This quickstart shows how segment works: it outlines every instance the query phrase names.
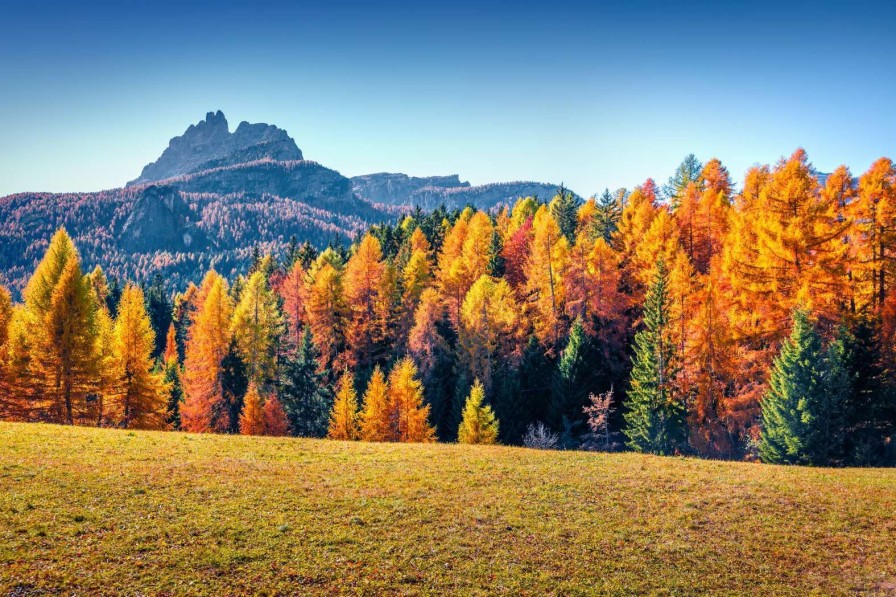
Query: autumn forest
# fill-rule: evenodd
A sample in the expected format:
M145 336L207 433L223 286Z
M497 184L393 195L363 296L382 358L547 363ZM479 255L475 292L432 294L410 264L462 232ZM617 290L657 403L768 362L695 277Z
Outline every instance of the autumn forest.
M528 197L493 210L415 210L396 223L369 227L348 247L334 244L321 251L308 244L291 243L285 254L266 255L256 248L249 271L231 280L213 270L183 288L170 289L160 277L141 283L115 280L82 260L66 230L58 230L19 299L0 286L0 419L96 426L331 438L339 440L526 444L530 447L644 452L810 465L893 466L896 454L896 165L883 157L858 176L844 166L825 176L816 172L803 149L771 166L755 166L737 184L720 161L688 157L664 186L652 181L582 201L562 187L553 198Z

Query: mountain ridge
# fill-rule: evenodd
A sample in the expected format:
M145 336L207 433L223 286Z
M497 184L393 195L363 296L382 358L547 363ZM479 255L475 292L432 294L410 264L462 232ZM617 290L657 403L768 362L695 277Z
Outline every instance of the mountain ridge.
M143 281L157 273L176 286L201 276L201 271L213 266L228 276L246 270L255 244L274 253L282 252L292 236L321 248L332 242L345 242L372 224L393 221L416 206L431 209L444 204L449 210L471 204L486 210L533 193L549 200L558 186L545 183L497 183L475 186L456 175L416 177L400 173L377 173L349 178L306 157L286 131L270 124L241 122L232 133L224 113L216 110L172 139L157 160L146 165L139 176L122 187L94 192L68 193L17 193L0 199L0 281L17 292L22 289L56 228L65 226L82 251L86 267L101 266L112 276Z

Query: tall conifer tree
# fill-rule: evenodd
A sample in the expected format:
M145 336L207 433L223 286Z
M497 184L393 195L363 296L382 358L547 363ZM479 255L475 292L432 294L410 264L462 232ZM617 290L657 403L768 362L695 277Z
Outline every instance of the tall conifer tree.
M685 424L685 408L679 397L674 392L676 372L676 347L670 337L668 274L665 263L659 260L654 279L646 294L643 318L643 329L636 333L632 372L626 410L624 417L626 425L624 431L628 439L627 445L635 451L657 454L670 454L683 443Z

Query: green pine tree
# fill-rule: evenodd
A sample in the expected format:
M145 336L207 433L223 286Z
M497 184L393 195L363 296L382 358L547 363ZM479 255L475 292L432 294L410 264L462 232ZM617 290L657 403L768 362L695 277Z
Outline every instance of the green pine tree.
M674 383L677 373L676 364L676 347L668 337L670 329L669 313L670 299L668 292L668 272L662 260L658 264L656 276L646 295L643 314L644 326L635 336L633 365L626 405L624 434L628 437L627 445L635 451L657 454L670 454L683 443L685 426L685 409L681 400L673 392Z
M318 351L313 343L310 329L306 328L303 334L301 345L296 353L286 358L281 370L282 374L278 397L286 413L292 433L304 437L323 437L327 434L329 422L329 414L332 408L333 398L326 382L327 374L320 371Z
M164 280L160 274L155 274L152 283L145 292L146 309L155 335L155 347L152 355L155 359L164 352L167 332L172 320L172 313L173 305L165 289Z
M164 364L164 381L168 389L168 396L167 417L166 421L170 426L172 430L180 430L180 406L184 399L184 394L181 379L180 368L176 360L173 359Z
M783 344L773 366L767 391L761 402L762 426L758 450L763 463L829 465L832 456L839 454L843 442L842 429L842 406L849 392L850 382L846 367L848 357L842 338L835 341L825 352L820 336L805 311L797 310L793 317L793 328L790 336Z
M551 212L563 234L571 244L575 242L577 223L577 216L579 205L577 200L574 194L561 185L557 195L551 203Z
M487 273L492 276L501 277L504 275L505 267L505 260L502 254L503 242L500 234L496 228L492 234L491 243L489 249L489 260L487 266Z
M668 183L664 187L664 193L670 204L673 210L677 208L688 186L691 182L700 183L703 166L694 154L689 154L683 160L676 170L675 174L668 179Z
M558 361L551 388L551 400L547 419L552 428L559 431L568 428L572 432L584 422L583 408L588 404L590 394L597 391L597 375L599 368L598 358L584 329L581 320L577 318L571 328L567 344Z
M244 399L249 385L249 378L245 362L240 355L235 339L231 339L228 350L221 363L222 368L221 381L223 391L226 398L228 412L219 415L229 421L229 432L234 433L239 433L239 418L242 411Z
M612 241L612 238L618 227L618 223L621 218L622 209L622 205L618 198L611 194L609 190L605 188L605 190L597 200L597 216L594 230L597 236L602 237L608 243Z

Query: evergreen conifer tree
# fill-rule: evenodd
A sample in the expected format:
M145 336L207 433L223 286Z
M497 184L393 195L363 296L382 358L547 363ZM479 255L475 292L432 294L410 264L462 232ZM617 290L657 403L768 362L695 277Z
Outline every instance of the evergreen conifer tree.
M759 455L763 462L779 464L807 464L820 465L829 464L833 456L838 454L842 445L842 406L849 392L850 382L846 367L847 357L842 338L835 340L826 352L820 337L805 311L796 310L793 317L793 329L790 336L783 344L773 366L768 389L761 403L762 415L762 427L759 444Z
M574 194L561 185L556 196L550 204L550 210L562 233L566 238L569 243L574 243L576 234L577 220L577 215L579 204Z
M286 413L293 434L306 437L322 437L327 433L329 413L331 408L332 398L327 388L325 372L320 371L318 352L313 342L310 329L306 328L299 349L295 355L286 358L281 370L282 374L279 395L279 399Z
M643 314L644 328L636 334L630 386L624 420L628 446L636 451L657 454L671 454L683 441L685 426L685 407L675 393L676 364L675 345L670 336L668 274L665 264L662 260L657 263L657 271L646 295Z
M583 420L583 409L588 403L590 394L596 392L596 374L599 369L596 355L586 334L580 319L576 319L570 331L567 345L557 362L557 367L551 388L551 400L548 421L556 431L568 426L573 428Z

